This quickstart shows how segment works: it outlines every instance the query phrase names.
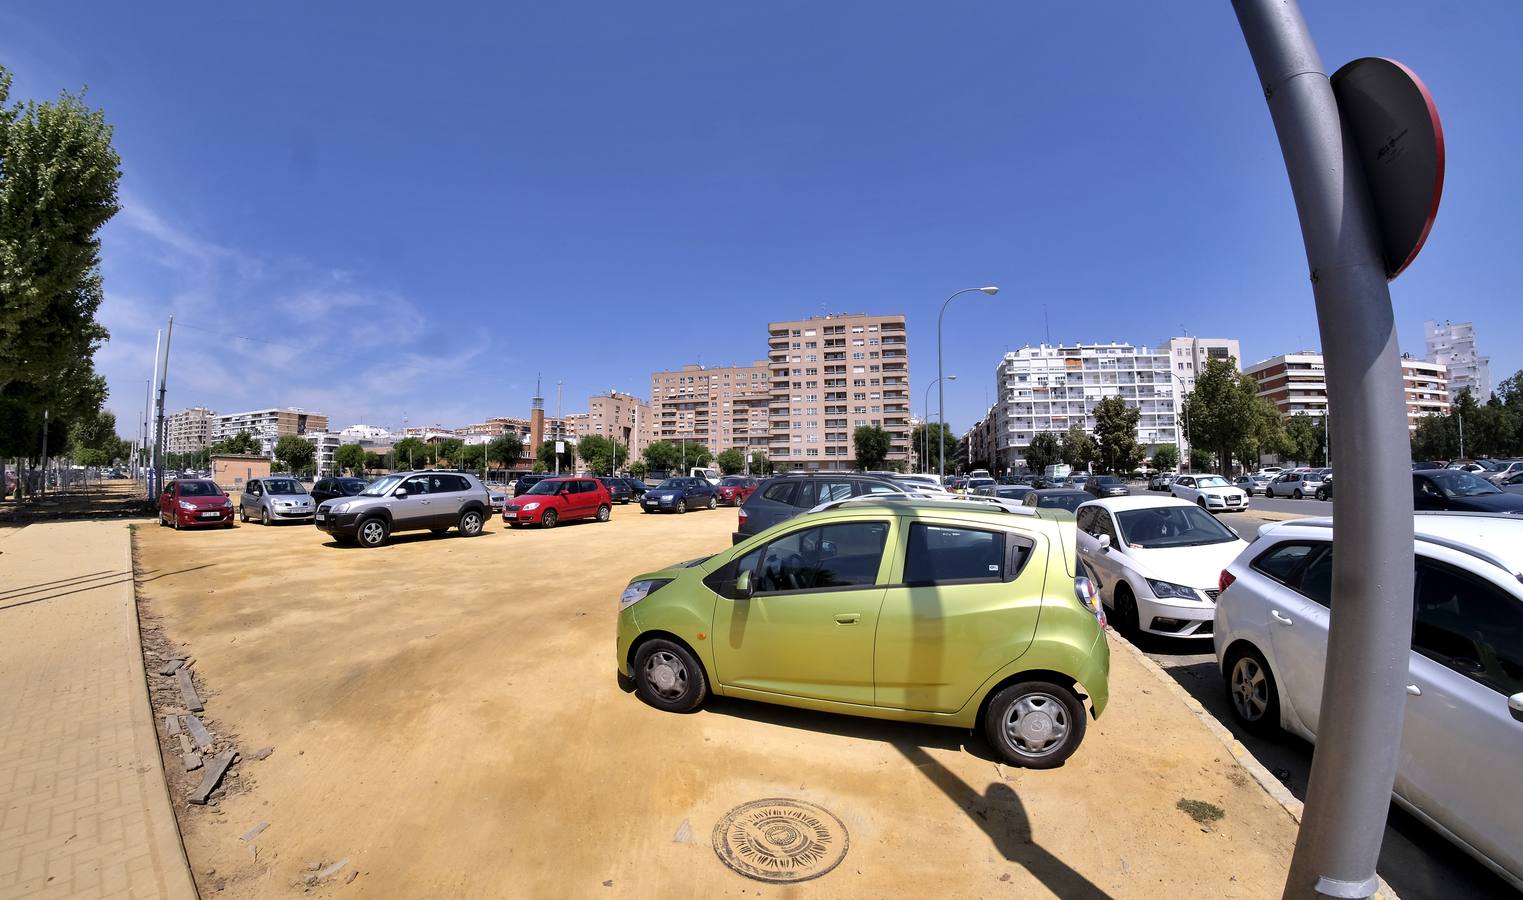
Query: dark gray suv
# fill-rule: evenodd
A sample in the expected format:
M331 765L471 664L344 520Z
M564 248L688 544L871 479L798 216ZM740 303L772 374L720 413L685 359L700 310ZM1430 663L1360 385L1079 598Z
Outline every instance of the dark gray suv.
M480 535L491 505L489 492L474 475L460 472L418 471L391 474L373 482L356 496L325 501L316 509L315 526L343 542L356 541L363 547L378 547L386 543L391 533L427 529L440 536L454 526L462 536Z
M732 544L737 543L772 526L801 514L821 503L869 494L902 494L906 491L889 477L847 472L797 473L775 476L763 481L740 508L738 530L732 534Z

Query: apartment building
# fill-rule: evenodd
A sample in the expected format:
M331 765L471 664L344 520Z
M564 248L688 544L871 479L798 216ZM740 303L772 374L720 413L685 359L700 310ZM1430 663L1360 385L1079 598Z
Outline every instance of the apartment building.
M578 429L579 436L599 435L628 448L632 457L638 458L651 441L652 407L650 403L633 395L616 391L590 396L585 421Z
M318 477L333 475L336 471L335 455L337 450L344 442L339 433L320 431L311 431L303 436L314 446L314 466Z
M1449 415L1451 408L1448 373L1446 364L1416 359L1405 353L1401 361L1409 431L1415 431L1421 419L1433 415Z
M354 424L338 432L340 438L343 443L356 443L368 449L376 447L390 447L398 438L392 431L384 427L361 424Z
M279 438L286 435L305 435L311 432L326 432L328 428L328 416L317 413L311 413L298 408L271 408L259 410L217 415L213 435L214 443L234 436L243 431L249 432L259 440L261 455L273 456L274 447Z
M217 415L215 411L201 407L193 407L169 414L165 420L165 451L171 453L186 453L198 451L212 445Z
M779 470L850 469L855 464L852 440L855 428L870 425L886 429L892 440L888 464L910 464L910 399L906 320L903 315L875 316L849 312L768 324L768 359L770 398L768 409L768 456Z
M1302 351L1298 353L1284 354L1264 360L1244 368L1244 373L1253 377L1258 384L1258 395L1270 399L1285 420L1296 414L1304 414L1319 419L1327 414L1327 390L1322 353L1311 351Z
M1479 403L1484 403L1491 397L1492 389L1489 365L1491 358L1478 355L1474 325L1470 322L1458 323L1429 321L1424 323L1426 361L1445 364L1447 372L1450 401L1457 400L1461 393L1468 388Z
M996 450L995 465L1003 470L1023 466L1032 438L1040 432L1062 433L1076 424L1093 433L1096 424L1091 410L1103 398L1115 396L1140 412L1136 439L1148 454L1162 444L1179 444L1178 406L1181 396L1171 347L1167 345L1156 350L1140 345L1111 342L1028 346L1004 355L995 372L998 401L994 406L992 440Z
M696 364L683 365L678 369L653 372L651 378L650 425L647 443L656 440L696 442L705 444L714 455L734 447L748 453L754 450L766 452L768 444L767 410L771 391L766 360L759 360L747 365L708 367Z
M1166 353L1170 359L1170 370L1182 386L1182 390L1176 392L1181 404L1176 410L1176 414L1183 415L1182 398L1194 389L1197 375L1205 370L1207 364L1211 359L1231 360L1236 369L1241 371L1240 345L1238 339L1185 337L1173 337L1157 349L1161 353Z

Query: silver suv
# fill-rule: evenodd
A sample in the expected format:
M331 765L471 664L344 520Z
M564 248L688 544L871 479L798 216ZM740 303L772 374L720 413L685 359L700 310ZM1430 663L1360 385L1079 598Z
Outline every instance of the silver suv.
M454 526L462 536L471 537L481 533L491 505L489 492L475 476L467 473L429 470L397 473L378 479L356 496L325 501L316 509L315 526L332 535L341 542L356 541L363 547L379 547L386 543L391 533L427 529L440 536Z

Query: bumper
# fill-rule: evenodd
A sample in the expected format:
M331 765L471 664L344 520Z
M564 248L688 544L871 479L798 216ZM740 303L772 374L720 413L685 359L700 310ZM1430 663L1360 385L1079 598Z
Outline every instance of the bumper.
M1101 627L1089 654L1090 664L1080 673L1077 679L1088 693L1092 707L1092 717L1098 719L1108 703L1108 681L1110 654L1108 641L1105 630Z
M1135 596L1140 629L1148 633L1162 636L1206 639L1212 636L1215 613L1215 604L1205 601L1193 601L1162 600L1152 597Z
M200 510L192 511L176 510L176 519L180 527L211 526L218 526L232 523L234 514L232 509L218 509L214 510ZM212 513L216 515L207 515Z
M665 511L669 512L675 510L677 502L676 498L642 498L641 503L642 508L653 511Z
M1250 505L1249 500L1245 497L1236 503L1220 496L1204 495L1207 510L1234 511L1239 511L1248 509Z
M509 508L504 510L502 514L502 519L505 524L538 524L546 508L541 507L530 511Z
M356 514L343 514L337 515L329 514L324 518L315 520L315 524L318 529L330 534L338 536L351 536L356 533L357 519Z
M628 677L632 677L632 668L629 658L629 651L634 641L639 635L641 630L635 618L633 607L620 611L618 618L616 641L616 665L619 672Z

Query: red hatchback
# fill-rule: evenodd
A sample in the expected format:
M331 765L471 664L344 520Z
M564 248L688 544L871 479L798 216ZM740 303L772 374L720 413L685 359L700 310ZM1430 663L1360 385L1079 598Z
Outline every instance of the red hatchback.
M602 523L610 519L612 501L611 494L599 479L590 477L553 477L541 480L526 492L513 498L504 505L503 521L512 527L537 523L546 528L550 528L563 521L580 518L594 518Z
M747 500L756 489L759 480L746 476L732 475L721 478L716 488L718 502L722 505L740 506Z
M233 505L231 499L210 479L175 479L166 483L158 498L158 517L160 526L170 525L177 529L202 525L233 527Z

